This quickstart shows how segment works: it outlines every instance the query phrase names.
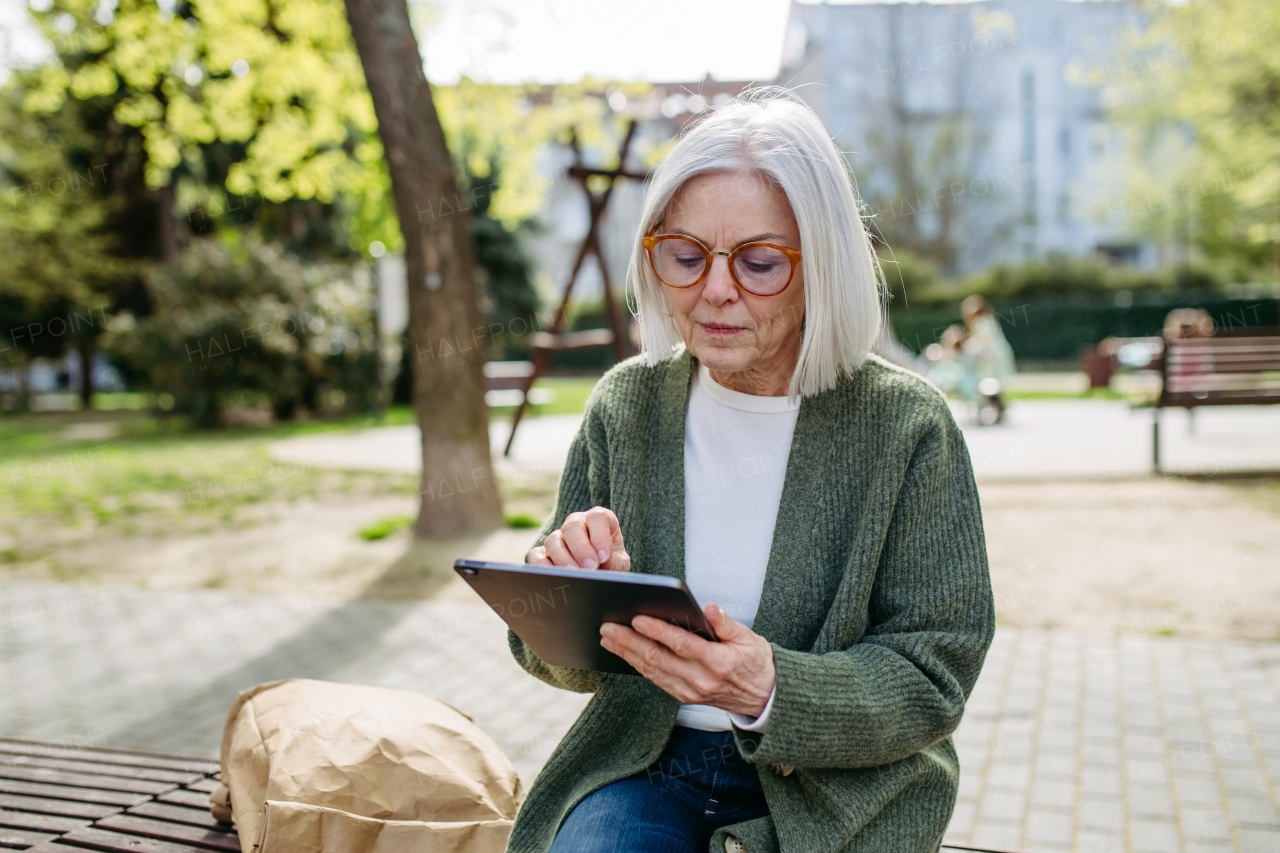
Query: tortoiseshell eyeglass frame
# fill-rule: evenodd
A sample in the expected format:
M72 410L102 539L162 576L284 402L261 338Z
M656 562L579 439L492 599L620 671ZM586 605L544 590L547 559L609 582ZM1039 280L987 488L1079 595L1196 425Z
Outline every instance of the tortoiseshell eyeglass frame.
M779 295L787 289L794 278L796 269L802 258L802 252L769 242L748 242L734 248L732 252L713 251L694 238L680 234L664 234L644 237L642 241L655 276L666 286L678 289L685 289L696 286L704 281L710 272L714 256L722 256L728 259L729 272L735 283L744 290L757 296L766 297ZM786 283L779 290L769 293L760 293L745 285L739 278L734 268L734 258L743 250L752 247L767 247L781 252L790 261L790 272ZM674 285L664 280L658 270L654 258L654 249L661 241L679 239L690 243L700 248L706 256L706 263L703 271L698 279L687 285Z

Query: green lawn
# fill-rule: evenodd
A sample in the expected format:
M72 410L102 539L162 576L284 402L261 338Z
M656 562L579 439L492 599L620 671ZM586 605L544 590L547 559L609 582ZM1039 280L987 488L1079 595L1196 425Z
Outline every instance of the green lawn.
M192 432L180 418L157 418L150 413L147 394L99 395L97 412L67 411L0 415L0 518L16 539L23 519L43 518L69 528L110 528L125 534L171 529L207 529L213 525L252 523L259 504L335 494L374 495L417 493L416 477L406 475L333 471L274 461L268 453L269 443L284 438L321 432L413 423L416 419L410 406L392 407L379 422L368 416ZM550 378L540 380L538 386L556 391L556 402L528 411L530 417L581 412L596 378ZM369 539L388 535L404 521L398 519L385 530L366 530ZM494 418L510 418L512 408L494 410ZM511 519L513 526L531 523L518 512ZM523 507L522 495L510 494L514 510Z
M374 425L372 417L192 433L180 422L135 411L65 412L0 417L0 516L12 522L38 515L64 525L118 526L126 533L158 524L204 526L212 521L228 522L250 518L255 504L334 493L415 494L415 477L399 475L328 471L275 461L268 454L269 443L288 436ZM392 411L384 422L410 422L412 413L407 408Z
M1003 395L1010 400L1088 400L1092 399L1109 400L1126 400L1130 398L1111 388L1096 388L1078 392L1073 392L1053 390L1035 390L1007 391Z

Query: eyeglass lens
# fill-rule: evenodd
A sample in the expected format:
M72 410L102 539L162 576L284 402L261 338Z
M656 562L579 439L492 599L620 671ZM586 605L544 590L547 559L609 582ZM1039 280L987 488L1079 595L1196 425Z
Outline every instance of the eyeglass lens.
M791 273L791 262L784 253L768 246L748 246L737 252L732 259L732 270L739 284L748 290L760 295L770 295L783 289L788 283ZM708 256L700 244L681 238L661 240L654 247L652 256L656 272L663 282L673 287L687 287L693 285L702 276L708 261Z

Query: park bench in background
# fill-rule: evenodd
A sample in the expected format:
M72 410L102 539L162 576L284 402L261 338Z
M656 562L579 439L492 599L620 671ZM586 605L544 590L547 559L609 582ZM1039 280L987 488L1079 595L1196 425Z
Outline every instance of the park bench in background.
M526 388L534 374L535 366L531 361L499 361L484 364L484 374L486 378L486 404L491 407L519 407L526 399ZM555 401L555 392L548 389L530 388L527 393L529 405L545 405Z
M209 814L208 797L219 784L219 767L216 761L150 753L0 739L0 849L26 850L30 853L74 853L85 849L113 853L207 853L211 851L238 853L241 849L234 825L215 821ZM1014 853L963 845L943 846L941 851L965 851L969 853Z
M1280 329L1249 329L1237 334L1228 332L1209 337L1176 338L1166 342L1160 362L1162 389L1155 406L1153 425L1153 466L1160 470L1160 417L1162 408L1183 407L1193 414L1196 408L1204 406L1280 404Z

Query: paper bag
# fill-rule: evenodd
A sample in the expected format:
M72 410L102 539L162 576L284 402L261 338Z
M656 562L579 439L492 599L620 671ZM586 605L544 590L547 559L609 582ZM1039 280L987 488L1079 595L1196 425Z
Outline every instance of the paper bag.
M498 747L467 716L431 697L410 692L306 680L290 680L259 685L241 693L228 714L221 754L222 778L230 793L231 809L244 853L385 853L395 849L482 853L502 850L522 796L518 775Z
M459 822L438 822L377 820L337 810L290 802L267 801L261 840L257 853L316 853L320 851L359 851L363 853L470 853L474 851L492 851L499 853L505 849L511 829L510 820Z

